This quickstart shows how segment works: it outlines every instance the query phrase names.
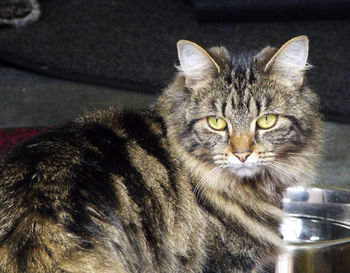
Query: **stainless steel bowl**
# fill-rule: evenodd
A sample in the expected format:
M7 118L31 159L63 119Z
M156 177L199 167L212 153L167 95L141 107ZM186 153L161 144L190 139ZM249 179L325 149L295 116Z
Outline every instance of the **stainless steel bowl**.
M284 221L281 227L281 231L287 244L285 253L280 255L276 264L275 269L275 273L350 273L350 191L318 188L302 187L294 187L288 189L284 196L283 203L288 216Z

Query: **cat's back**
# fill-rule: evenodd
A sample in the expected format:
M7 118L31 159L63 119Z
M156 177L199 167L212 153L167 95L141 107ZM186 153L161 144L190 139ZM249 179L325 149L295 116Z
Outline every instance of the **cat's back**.
M96 111L60 127L54 128L26 142L9 153L0 163L1 189L16 185L20 188L26 186L32 190L36 185L45 186L42 182L52 179L59 181L62 175L66 178L62 183L72 187L80 182L74 178L86 176L94 177L100 181L108 172L123 176L131 166L131 158L141 156L142 152L146 154L152 154L156 157L166 150L161 123L155 121L156 117L152 117L131 112L109 109L111 110ZM157 163L151 166L158 168ZM51 183L45 183L48 188ZM67 181L72 178L75 182ZM58 181L55 186L59 185Z
M134 272L139 267L150 270L162 270L177 266L174 257L177 250L165 244L176 244L170 230L183 227L174 225L180 199L190 195L190 188L180 187L181 174L177 174L177 167L168 148L161 119L151 114L139 114L115 110L95 111L85 117L59 128L51 130L33 139L16 149L0 162L0 268L7 272L51 272L57 270L65 270L69 272ZM160 257L170 262L166 264L159 261ZM153 268L156 263L159 267Z

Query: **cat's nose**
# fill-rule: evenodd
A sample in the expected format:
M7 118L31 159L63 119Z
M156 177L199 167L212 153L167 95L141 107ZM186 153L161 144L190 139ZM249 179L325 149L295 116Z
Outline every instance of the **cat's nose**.
M248 132L245 133L238 133L234 135L230 138L230 148L232 152L232 154L238 158L241 162L245 162L252 152L253 146L253 136Z
M234 157L235 155L241 162L245 162L250 155L251 155L251 152L244 152L242 153L234 153Z

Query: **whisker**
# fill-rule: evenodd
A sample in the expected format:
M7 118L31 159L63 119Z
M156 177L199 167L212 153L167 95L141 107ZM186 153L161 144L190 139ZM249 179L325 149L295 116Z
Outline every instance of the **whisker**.
M304 153L290 152L285 153L288 155L299 155L305 157L315 157L315 154L311 153ZM324 155L319 155L322 156Z
M305 178L312 180L315 180L316 178L314 174L312 173L307 172L305 169L297 167L297 166L275 161L272 165L271 163L270 166L275 168L282 172L284 173L282 174L288 175L288 178L292 178L297 179L300 181L305 181Z
M276 165L271 163L267 163L268 166L274 169L275 169L280 172L284 175L288 177L289 175L290 174L283 169L281 167L277 166Z
M195 194L197 195L197 194L200 190L203 185L201 184L205 183L205 181L217 168L218 167L214 167L213 169L209 171L206 175L201 178L197 184L194 190Z
M285 179L292 180L301 180L305 179L300 176L302 175L300 175L295 172L290 172L290 170L289 169L285 169L284 166L277 164L279 163L274 162L274 164L269 164L269 166L276 169L277 170L287 178Z
M211 180L214 177L221 171L219 167L216 167L209 171L206 176L202 177L196 186L195 191L195 193L197 197L198 202L200 202L202 198L205 191L207 190Z
M291 156L287 158L289 159L296 162L303 161L304 163L311 164L314 162L309 159L304 158L300 157L295 157Z
M306 171L306 170L300 168L294 165L289 164L281 162L274 161L276 162L273 163L278 164L281 166L286 166L288 168L300 171L303 173L308 174Z
M195 164L188 170L186 174L188 175L189 173L189 178L191 178L197 173L204 167L210 166L209 165L209 163L204 163L204 166L197 167L200 165L197 163ZM194 169L196 170L194 171L193 171ZM196 169L194 168L198 168Z

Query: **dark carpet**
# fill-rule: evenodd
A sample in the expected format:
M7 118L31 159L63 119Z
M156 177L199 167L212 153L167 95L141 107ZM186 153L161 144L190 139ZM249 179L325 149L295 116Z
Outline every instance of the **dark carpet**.
M152 1L136 0L51 0L41 2L42 16L38 22L22 28L0 28L0 60L31 70L68 79L156 93L171 79L176 61L176 41L180 39L192 40L205 47L216 45L226 45L231 51L257 49L270 45L279 46L294 36L305 34L310 37L310 61L314 66L310 74L310 83L321 97L322 111L342 116L350 116L350 49L350 20L331 20L275 22L221 23L201 24L197 22L195 12L190 2L183 0L158 0Z

